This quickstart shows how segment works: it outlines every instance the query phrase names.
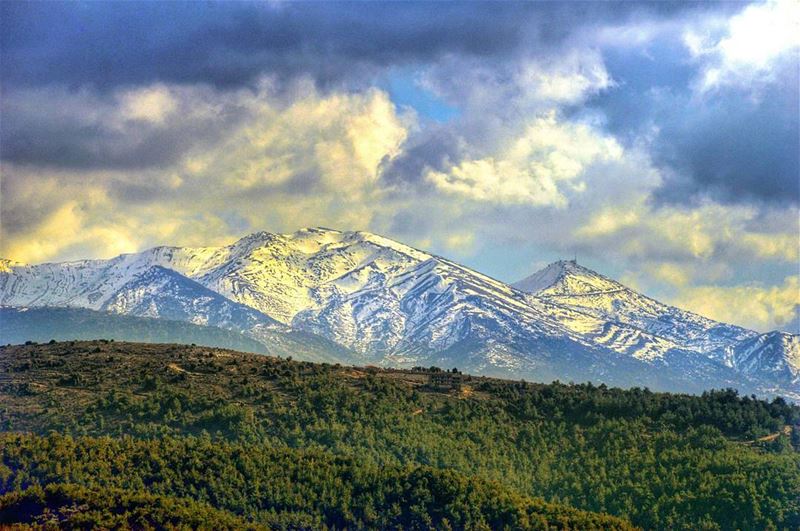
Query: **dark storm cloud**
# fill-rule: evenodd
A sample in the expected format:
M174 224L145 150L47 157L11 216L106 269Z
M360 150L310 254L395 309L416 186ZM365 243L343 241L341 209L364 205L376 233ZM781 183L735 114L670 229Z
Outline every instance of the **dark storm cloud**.
M605 54L606 65L618 87L600 94L588 106L603 113L608 127L618 138L633 142L645 136L652 137L650 151L654 161L664 172L664 183L653 196L657 203L691 203L707 197L725 203L800 204L800 143L798 97L798 64L796 55L791 54L776 64L768 80L759 80L758 86L740 85L721 86L699 95L692 85L700 74L677 39L659 42L649 47L646 55L636 50L616 50Z
M142 2L102 3L54 3L0 2L0 43L3 55L3 86L61 83L70 86L90 85L101 88L157 82L208 83L218 87L242 86L265 74L286 78L302 74L312 76L321 86L346 80L367 82L373 68L396 64L430 61L447 54L505 58L521 50L531 53L558 42L585 26L637 16L667 16L678 10L707 8L694 4L661 2L638 6L631 3L590 3L568 4L544 3L318 3L296 4Z
M663 122L662 129L655 146L655 161L671 169L665 173L666 181L656 193L657 201L680 202L707 196L725 203L763 202L783 204L800 204L800 136L798 130L797 82L793 83L772 87L763 94L763 100L754 103L746 95L722 96L712 105L700 108L688 104L681 113L675 113Z
M102 169L131 170L165 166L174 162L197 140L187 134L186 130L155 129L141 131L141 136L135 133L108 130L102 127L72 122L38 124L15 120L9 117L7 126L0 131L3 159L14 163L79 170Z
M393 185L401 185L409 181L422 186L421 178L430 170L441 171L446 169L448 165L461 160L463 153L463 142L452 129L442 126L434 126L419 136L412 145L408 145L398 156L382 164L381 173L382 179L387 183Z
M385 68L403 64L429 65L446 58L467 58L445 74L459 80L458 68L480 63L501 73L515 70L514 62L524 56L560 57L559 46L592 45L592 33L600 27L641 20L689 19L704 11L740 11L744 6L738 3L480 3L331 3L295 4L146 2L128 3L45 3L1 2L0 35L3 98L23 97L30 88L55 85L72 91L87 86L103 98L114 90L161 83L208 84L222 90L251 85L264 74L283 82L307 75L321 87L358 88L369 86ZM600 93L591 105L607 118L607 127L619 138L635 141L655 125L659 130L652 143L652 158L665 170L666 180L656 197L662 202L684 202L708 195L725 202L798 202L797 78L791 67L758 103L732 90L714 95L710 102L693 103L689 86L697 73L678 34L647 44L647 54L635 47L605 47L600 51L616 86ZM136 170L165 167L180 159L189 149L220 137L240 117L218 118L211 124L182 120L159 127L143 123L116 130L101 122L86 122L79 113L57 112L62 101L51 101L40 110L3 105L0 144L3 161L56 168ZM400 155L386 164L381 174L387 183L418 182L427 169L441 170L464 157L465 122L471 119L486 139L472 144L506 140L494 130L506 128L506 115L526 114L512 105L497 105L480 116L429 128L411 137Z
M3 177L0 181L0 197L4 198L2 205L2 230L8 233L18 233L33 229L44 218L58 206L61 202L60 198L44 193L37 194L35 198L30 196L24 186L31 181L24 176L20 175L12 169L3 167ZM21 196L25 200L16 202L7 199Z
M70 3L2 3L3 19L4 84L40 84L44 83L87 84L103 87L159 81L168 82L209 83L219 87L242 86L267 73L283 78L307 73L324 85L348 76L364 74L368 66L431 58L443 53L496 54L518 47L525 26L519 23L519 11L532 11L525 7L503 10L488 23L486 6L440 6L424 15L421 6L362 4L269 5L248 3L192 4L167 2L74 4Z
M244 111L232 102L216 105L213 113L192 114L192 98L185 102L176 96L176 111L166 123L156 123L146 120L126 118L120 110L121 103L118 98L91 93L67 91L58 88L50 90L32 91L19 90L7 91L0 107L2 111L2 126L0 130L0 152L4 161L25 165L73 170L93 170L97 169L134 170L165 167L175 162L193 147L207 145L222 137L236 124L244 118ZM195 102L201 102L212 93L201 93L193 98Z

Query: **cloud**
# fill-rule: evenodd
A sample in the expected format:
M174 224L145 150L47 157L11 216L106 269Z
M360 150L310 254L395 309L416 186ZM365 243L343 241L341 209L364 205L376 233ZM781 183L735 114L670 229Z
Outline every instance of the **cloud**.
M797 17L782 15L781 10L797 10L795 2L746 5L727 3L738 8L739 14L709 13L705 16L683 17L661 21L618 25L600 30L599 42L604 43L603 60L614 85L590 97L586 105L575 110L576 114L595 113L603 117L609 131L627 147L642 145L664 175L662 186L654 193L656 202L672 204L696 204L708 199L729 204L774 205L800 204L800 163L798 119L799 67L796 31L789 36L785 27L796 23ZM756 40L746 39L740 35L754 14L768 13L775 33ZM634 35L638 43L634 47L608 35ZM713 86L704 81L712 70L717 72ZM744 45L725 45L731 39Z
M161 84L153 87L148 87L123 93L121 114L123 119L142 120L159 124L163 124L166 118L176 110L177 106L175 99L169 89Z
M314 226L322 223L366 229L383 191L378 184L381 166L398 154L414 115L401 115L383 91L320 94L311 84L300 85L289 103L274 95L267 82L256 91L219 92L209 89L159 85L114 93L110 98L95 93L61 94L54 101L66 102L65 120L91 122L93 131L73 145L74 139L64 138L61 145L87 156L78 167L59 168L5 160L2 170L2 253L25 262L93 256L104 257L157 244L202 244L229 239L246 231L267 228L293 230L299 225ZM168 160L160 160L160 151L138 150L140 157L159 160L157 165L145 163L134 173L124 164L109 164L101 155L126 151L130 139L152 134L157 129L162 139L188 135L192 140L175 148ZM200 124L214 134L191 136L187 131ZM41 99L40 114L58 107ZM123 130L119 138L108 138L100 133ZM47 148L33 140L30 151Z
M195 162L206 158L199 173L215 177L233 189L246 192L271 190L309 194L330 190L351 194L351 199L359 198L362 191L378 179L380 166L397 155L413 119L409 114L401 116L383 91L372 90L357 94L331 94L323 97L308 87L293 103L283 107L274 105L267 94L248 97L239 104L247 109L247 117L210 153L199 155Z
M526 129L524 133L502 152L484 159L463 161L444 171L429 171L426 178L442 191L476 200L503 203L524 203L534 205L564 206L567 200L562 190L566 186L577 192L585 188L585 183L577 179L588 165L596 161L615 160L622 156L622 149L614 139L602 136L585 124L562 123L557 120L555 112L550 112L546 116L536 119Z
M473 246L475 242L473 233L469 232L455 232L448 236L445 241L445 246L453 252L460 253L464 253L464 251L469 251Z
M643 197L622 207L613 206L595 210L574 232L574 237L585 245L608 248L621 255L629 257L636 256L646 259L659 259L663 261L720 259L730 264L765 259L792 265L800 261L800 249L796 224L778 227L773 231L760 230L752 223L759 215L757 210L751 207L721 205L709 202L696 207L655 207ZM786 217L799 214L795 208L788 208Z
M547 3L509 3L501 5L487 2L451 3L434 8L423 2L385 3L218 3L170 2L166 4L116 5L93 3L48 5L11 1L0 4L0 44L4 57L3 87L59 84L73 87L89 85L106 89L155 83L208 84L220 88L242 88L267 75L283 80L309 76L320 86L338 86L344 82L362 86L381 68L396 65L430 63L447 56L483 57L494 60L532 51L540 52L604 21L671 17L701 9L687 4L636 5L627 3L601 3L576 6Z
M678 286L683 287L690 283L691 277L684 267L679 264L671 263L660 263L649 267L649 273L656 279L674 286Z
M214 142L229 132L229 128L243 119L243 109L237 106L236 95L221 98L211 90L200 87L182 87L157 84L151 86L117 90L107 95L87 89L73 91L59 87L7 91L0 103L4 126L0 129L0 153L4 162L62 169L94 170L98 169L137 170L164 167L178 161L189 149L202 147Z
M113 257L121 253L137 251L156 244L179 240L185 245L212 245L228 241L238 234L215 212L205 212L193 201L129 201L121 197L109 180L114 176L104 173L78 176L73 174L56 176L23 169L4 167L2 176L3 204L0 238L0 256L14 256L19 261L30 263L58 260ZM27 205L46 205L41 210L30 213ZM14 180L8 177L13 172Z
M796 57L800 43L800 5L792 0L771 0L766 2L748 6L725 22L721 37L716 38L713 34L699 33L697 29L691 29L684 34L684 39L693 57L705 64L697 83L701 93L714 90L723 85L735 84L752 89L771 79L775 62L788 56Z
M515 116L532 111L542 111L552 107L580 103L590 96L611 87L614 83L606 69L602 54L594 47L578 44L567 44L554 55L543 56L533 53L503 61L488 61L477 57L448 56L425 68L421 76L421 84L433 93L465 110L468 119L480 116L484 122L489 116L474 115L490 108L498 114L498 118L503 121L514 121Z
M759 98L753 99L748 91L737 88L721 89L707 99L667 98L663 103L681 112L671 112L665 107L662 112L670 114L659 121L657 136L653 143L654 160L667 171L665 183L655 196L661 201L671 203L685 203L708 197L728 203L800 204L800 153L797 148L800 143L798 95L797 61L782 63L775 73L777 80L761 88Z
M763 331L786 328L796 322L798 305L800 305L800 281L798 276L791 276L784 279L782 285L766 286L756 283L722 287L718 286L699 286L684 290L674 303L679 306L719 321L750 327ZM794 328L791 332L800 334L800 329Z
M699 32L708 19L718 26L730 10L751 11L743 5L637 4L593 4L581 7L553 4L454 4L432 11L423 4L339 6L290 4L184 4L108 7L102 4L40 6L6 1L3 8L2 54L5 66L2 139L4 161L91 170L95 168L140 170L168 165L228 132L221 119L210 120L170 99L181 86L196 92L209 85L230 91L261 90L260 84L269 79L276 97L295 98L297 80L308 80L332 93L363 91L399 67L417 73L423 88L459 109L460 117L449 128L421 130L383 170L394 183L418 181L430 170L441 172L464 161L484 161L519 136L522 127L551 108L580 107L587 98L596 98L601 111L632 117L610 131L616 137L638 136L640 124L660 130L653 147L656 161L673 172L657 195L662 202L690 201L705 194L727 202L796 201L796 153L785 140L796 129L783 103L792 105L792 87L768 111L759 107L738 119L738 98L712 112L699 107L672 119L676 109L686 108L686 92L658 99L631 82L631 57L618 53L622 45L608 35L635 35L643 47L693 20ZM183 131L163 126L169 113L197 116ZM121 113L116 128L92 118L108 106ZM675 72L675 64L692 62L680 57L657 57L658 72ZM240 108L213 109L236 124ZM741 132L752 123L762 141L750 142ZM78 100L88 93L101 107L89 109ZM613 64L615 72L607 69L608 56L623 57ZM737 141L731 150L720 151L730 137ZM603 94L620 93L621 104ZM219 96L212 90L207 90L207 101ZM123 110L113 100L126 98Z

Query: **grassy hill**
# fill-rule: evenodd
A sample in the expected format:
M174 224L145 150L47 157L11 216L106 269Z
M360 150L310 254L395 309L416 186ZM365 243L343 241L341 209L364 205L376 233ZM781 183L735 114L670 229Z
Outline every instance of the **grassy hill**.
M492 528L571 529L640 527L650 529L797 529L800 525L800 455L797 451L800 409L778 400L769 403L722 390L697 396L654 393L641 389L623 390L591 385L532 384L466 376L460 390L432 389L426 373L310 363L210 348L94 341L6 347L0 349L0 441L0 522L58 519L66 527L83 521L164 524L198 527L198 517L210 528L261 526L276 528Z

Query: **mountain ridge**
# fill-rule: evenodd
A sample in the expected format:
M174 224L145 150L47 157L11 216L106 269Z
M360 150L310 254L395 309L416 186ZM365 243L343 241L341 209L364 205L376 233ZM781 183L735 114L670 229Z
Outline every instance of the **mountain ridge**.
M578 378L613 382L693 389L734 385L752 393L779 392L798 399L796 342L756 341L750 349L735 347L760 336L757 332L718 322L659 302L572 261L559 261L519 282L510 285L448 259L369 232L309 227L290 234L252 233L224 247L158 247L105 260L89 260L28 266L9 263L0 269L0 304L7 306L66 306L100 310L107 308L134 314L169 310L188 322L200 322L213 316L225 328L234 329L259 340L258 329L270 331L261 340L279 333L306 333L335 343L373 363L408 365L446 362L487 373L532 378ZM246 317L234 323L224 319L235 310ZM768 370L781 364L788 370ZM755 361L764 347L763 361ZM141 304L126 306L134 298Z

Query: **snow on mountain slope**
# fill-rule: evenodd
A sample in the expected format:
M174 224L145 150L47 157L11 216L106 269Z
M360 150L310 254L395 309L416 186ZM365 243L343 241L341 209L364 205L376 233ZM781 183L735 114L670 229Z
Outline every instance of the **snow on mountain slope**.
M157 264L172 265L190 273L203 274L205 270L226 263L221 257L230 257L228 248L180 248L160 247L136 254L125 255L109 260L82 261L32 266L13 264L7 271L0 271L0 307L86 308L114 314L158 318L173 321L181 321L235 331L264 344L268 353L316 361L357 363L364 361L354 353L333 342L302 331L297 331L248 306L232 301L177 272ZM106 318L104 326L113 328L117 323Z
M525 293L553 295L560 295L567 294L572 295L602 292L613 292L625 287L614 281L578 265L576 261L569 261L563 260L551 264L520 281L511 285Z
M732 325L723 324L687 311L666 305L632 290L617 282L580 265L573 261L559 261L512 285L530 294L533 302L542 301L587 314L607 322L628 325L664 340L680 348L721 356L724 348L735 345L741 341L755 337L757 333Z
M0 305L22 307L28 306L79 307L100 310L113 294L153 266L159 266L176 271L190 278L205 273L207 269L224 264L231 258L227 247L193 248L157 247L139 253L122 255L108 260L85 260L34 265L26 265L4 260L0 272Z
M304 310L320 307L329 298L360 289L369 279L370 271L393 275L412 264L431 256L406 246L368 233L344 232L321 228L302 230L290 235L277 235L263 232L251 235L233 244L231 254L237 258L199 277L198 281L236 301L246 304L284 323L290 323L296 314ZM347 275L347 279L334 286L332 282Z
M89 260L69 262L55 264L51 263L25 266L21 265L12 266L0 275L0 303L7 306L50 306L79 307L98 309L104 304L107 297L131 279L143 269L144 264L140 267L124 255L111 260Z
M567 335L567 331L527 305L522 295L506 285L440 258L406 260L404 251L396 261L387 262L383 256L321 286L315 293L326 292L326 304L302 312L295 317L293 324L326 336L357 350L385 354L393 353L398 359L414 360L414 352L443 350L466 338L485 339L502 335L508 340L523 336Z
M107 299L100 309L106 312L143 317L152 317L189 322L202 325L246 331L259 327L271 326L276 329L287 328L267 316L249 307L229 300L194 281L174 271L158 266L152 266L129 281Z
M349 348L374 362L409 365L440 362L483 373L532 378L590 379L630 385L637 383L675 391L732 385L748 391L766 388L769 371L742 372L733 360L745 358L727 351L759 335L667 306L572 262L556 262L513 287L451 261L374 234L317 228L289 234L254 233L227 246L198 248L160 247L111 259L28 266L6 262L0 272L0 306L71 306L133 314L177 318L240 330L265 342L305 340L324 350L342 349L331 358L356 359Z
M611 331L619 323L647 332L649 336L660 338L656 343L647 342L635 349L641 359L659 357L671 349L682 349L695 352L721 362L745 375L762 378L794 388L800 381L800 337L778 332L763 334L715 321L659 302L634 291L619 283L571 261L558 261L513 285L528 292L531 304L552 304L551 314L561 314L560 320L569 319L568 310L581 312L602 319ZM615 345L622 339L629 343L628 329L597 338L596 341L616 350Z
M726 358L730 365L745 374L765 376L771 381L787 384L800 384L800 336L777 331L761 334L726 349Z

